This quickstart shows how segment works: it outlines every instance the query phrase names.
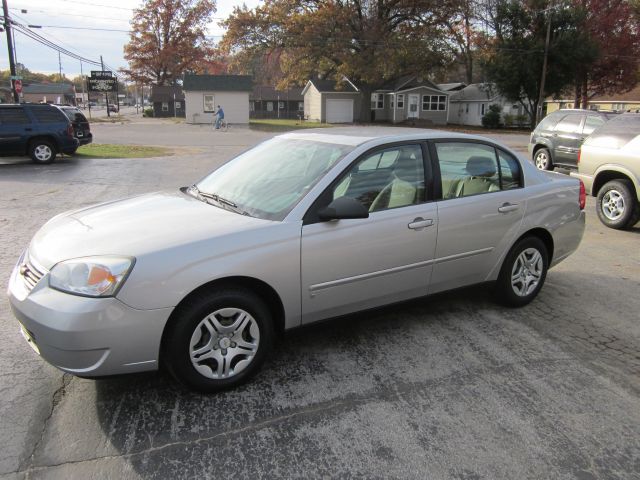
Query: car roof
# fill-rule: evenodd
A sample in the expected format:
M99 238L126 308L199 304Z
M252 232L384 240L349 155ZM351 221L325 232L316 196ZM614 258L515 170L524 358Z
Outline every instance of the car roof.
M320 142L356 146L371 142L379 143L380 141L393 142L421 140L450 139L461 139L495 142L486 137L440 130L422 129L403 127L335 127L328 130L325 128L286 133L277 137L285 138L316 141Z

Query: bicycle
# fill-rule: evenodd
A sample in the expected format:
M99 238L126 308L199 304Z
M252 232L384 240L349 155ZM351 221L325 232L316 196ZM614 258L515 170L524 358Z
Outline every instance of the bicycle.
M227 132L230 126L228 122L224 118L220 120L220 126L218 129L224 132ZM215 129L216 121L214 117L214 119L213 126L215 131Z

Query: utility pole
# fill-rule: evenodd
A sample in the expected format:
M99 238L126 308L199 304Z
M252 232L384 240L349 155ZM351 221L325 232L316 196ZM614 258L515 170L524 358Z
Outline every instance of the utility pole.
M549 47L550 41L551 19L551 7L548 8L548 16L547 23L545 44L543 64L542 73L539 96L536 114L536 126L542 119L542 115L544 99L544 91L546 79L546 75L548 56Z
M62 77L61 55L59 51L58 53L59 61L59 76L60 88L61 94L59 103L64 104L65 97L64 94L64 84L62 78Z
M8 49L11 80L11 88L13 95L15 103L19 103L19 96L15 89L15 81L16 71L13 50L13 44L11 30L11 21L9 17L9 11L7 3L7 0L2 0L3 6L4 23L4 27L6 32Z
M108 96L108 92L105 92L106 110L107 108L107 116L110 117L109 104ZM104 73L104 65L102 55L100 56L101 64L101 69Z

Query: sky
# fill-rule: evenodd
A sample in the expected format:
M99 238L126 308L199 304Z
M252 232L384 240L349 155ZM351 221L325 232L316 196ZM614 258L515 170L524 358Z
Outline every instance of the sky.
M115 70L127 66L123 56L123 47L128 41L129 22L133 14L133 9L143 3L139 0L7 0L10 15L14 21L24 25L37 25L43 27L31 30L70 51L89 59L99 61L102 54L105 63ZM24 64L29 70L49 74L58 72L59 65L57 52L16 31L14 32L17 62ZM253 8L259 4L261 0L217 0L217 10L207 32L216 42L225 31L217 25L222 19L227 18L235 6L245 4L249 8ZM61 55L62 73L69 77L74 77L80 73L80 61ZM9 66L6 33L2 32L0 36L0 70L7 70ZM85 74L100 68L84 64L82 67Z

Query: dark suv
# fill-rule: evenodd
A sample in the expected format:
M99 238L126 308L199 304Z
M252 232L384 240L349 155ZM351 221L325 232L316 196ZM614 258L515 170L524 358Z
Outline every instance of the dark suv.
M59 107L71 122L74 129L74 135L78 140L80 146L88 144L92 142L92 135L89 122L79 108L71 106L61 106Z
M49 163L55 160L56 155L60 152L71 155L77 150L79 143L74 134L73 126L65 114L57 107L45 104L0 104L0 155L29 155L35 163Z
M577 168L577 160L580 147L585 138L615 115L611 113L604 113L590 110L570 109L563 109L551 113L542 120L531 134L528 151L536 167L542 170L553 170L555 165L572 168Z

